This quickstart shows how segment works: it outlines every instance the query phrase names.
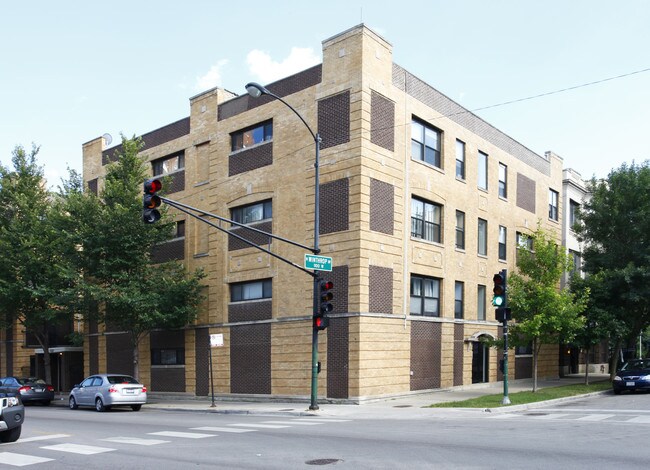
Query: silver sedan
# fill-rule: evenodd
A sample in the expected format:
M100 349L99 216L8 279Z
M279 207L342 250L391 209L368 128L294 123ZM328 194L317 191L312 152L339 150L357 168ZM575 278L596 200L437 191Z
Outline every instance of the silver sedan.
M147 388L132 377L124 374L96 374L87 378L79 384L74 386L69 395L69 408L74 410L81 406L86 406L93 407L100 412L109 410L112 406L129 406L135 411L139 411L142 405L146 403L147 397Z

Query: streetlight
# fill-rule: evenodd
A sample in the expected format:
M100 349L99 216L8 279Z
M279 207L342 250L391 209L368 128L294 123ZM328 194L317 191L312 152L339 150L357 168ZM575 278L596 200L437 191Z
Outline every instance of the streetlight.
M250 82L245 87L249 95L254 98L258 98L263 95L268 95L278 100L288 107L303 123L310 133L314 141L315 147L315 160L314 164L315 174L314 217L314 243L313 254L320 254L319 241L319 217L320 209L319 202L320 198L319 177L319 169L320 147L321 139L318 133L314 133L310 126L296 109L279 96L270 91L263 86L254 82ZM312 365L310 410L318 410L317 398L318 380L318 329L313 327L312 330ZM318 271L315 270L313 276L313 317L318 313L319 305L319 278Z

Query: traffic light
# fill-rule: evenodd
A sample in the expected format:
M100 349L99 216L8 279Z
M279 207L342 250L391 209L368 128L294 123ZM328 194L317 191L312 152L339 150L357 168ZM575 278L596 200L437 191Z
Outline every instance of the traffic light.
M162 187L161 181L157 179L149 179L144 182L143 209L143 223L150 224L157 222L162 217L158 209L161 203L160 197L156 194Z
M493 275L493 294L492 305L498 308L502 307L506 307L506 271L505 269Z
M333 294L331 290L334 286L332 281L320 281L319 288L319 307L313 318L313 327L318 330L323 330L327 328L329 324L329 319L326 315L333 310L333 306L331 302L333 298Z

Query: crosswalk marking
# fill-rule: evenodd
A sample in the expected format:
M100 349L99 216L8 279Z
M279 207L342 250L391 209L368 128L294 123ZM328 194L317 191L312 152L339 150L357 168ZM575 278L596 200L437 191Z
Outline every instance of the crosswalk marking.
M59 444L48 446L40 447L43 449L86 455L92 455L94 454L108 452L116 450L117 449L101 447L84 445L69 443Z
M650 416L637 416L627 420L628 422L641 423L650 423Z
M264 423L271 424L293 425L311 426L323 424L324 423L318 422L309 422L293 420L289 420L287 421L264 421Z
M66 434L51 434L53 435L32 436L34 437L25 438L21 438L20 441L22 443L27 442L31 442L54 439L70 437L70 435Z
M43 463L48 461L52 461L53 459L22 454L9 452L2 452L0 455L0 464L3 464L20 467L39 463Z
M608 419L615 416L614 414L592 414L578 418L579 421L600 421Z
M241 433L254 432L254 429L241 429L222 427L215 427L208 426L204 427L191 428L192 430L205 431L221 432L230 433Z
M137 445L148 446L168 443L171 441L167 441L158 439L146 439L134 437L128 437L121 436L117 437L113 437L109 438L101 439L103 441L119 443L132 444Z
M147 434L151 435L155 435L169 437L175 437L184 438L197 439L210 437L214 437L214 434L192 433L187 432L165 431L149 433Z
M255 424L241 423L237 423L235 424L230 424L229 426L249 427L256 428L273 429L277 429L289 427L290 426L284 425L262 424Z
M301 421L308 422L328 423L332 422L335 423L339 423L348 422L352 420L343 419L323 418L301 418Z

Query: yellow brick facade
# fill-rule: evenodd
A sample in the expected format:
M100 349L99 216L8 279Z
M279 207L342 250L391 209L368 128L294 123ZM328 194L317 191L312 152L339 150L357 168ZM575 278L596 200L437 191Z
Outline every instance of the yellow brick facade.
M324 139L320 157L320 185L347 181L347 229L320 233L321 254L332 257L336 275L347 278L347 286L335 285L335 303L345 294L346 310L335 309L330 327L319 335L319 397L355 400L408 393L422 389L472 384L476 345L481 338L501 336L500 325L494 319L493 309L486 305L487 321L477 319L477 285L485 286L489 298L493 273L503 269L514 269L516 233L534 230L539 220L545 229L559 234L560 223L548 219L548 191L561 191L562 165L560 158L538 156L469 112L459 119L437 92L393 63L391 44L362 25L323 41L323 60L318 81L301 87L293 76L275 84L284 99L316 130L321 109L330 98L349 97L348 136L339 144L329 147ZM211 352L215 392L221 394L241 393L304 397L310 394L312 329L312 279L302 271L254 248L231 250L225 233L170 209L175 216L186 221L184 250L187 267L206 269L206 302L196 322L183 332L185 353L183 393L205 395L209 380L208 359ZM168 197L226 218L233 208L271 199L273 234L313 247L314 240L314 141L302 122L278 99L260 103L217 88L190 98L190 132L143 150L149 162L184 150L184 189ZM231 151L231 134L268 120L273 122L272 164L231 174L236 154ZM231 284L271 278L270 317L236 321L230 295ZM442 239L440 244L411 237L411 200L413 196L442 206ZM411 158L411 124L414 117L442 131L441 169ZM413 275L441 280L440 317L410 316L410 282ZM382 214L393 221L391 234L374 230L374 182L386 183L392 190L392 211ZM84 180L101 182L107 167L101 164L104 147L102 138L84 144ZM152 391L168 391L162 378L167 371L150 366L150 350L159 346L146 341L140 346L141 378L150 382ZM373 132L381 134L373 98L393 109L392 147L373 143ZM90 357L97 354L100 371L107 367L107 335L99 331L92 351L87 340L84 349L86 373L92 372ZM371 311L377 303L370 280L374 273L390 273L383 281L391 311ZM306 249L276 241L262 246L301 266ZM457 138L466 145L466 179L455 178L455 147ZM488 255L477 255L477 219L488 220ZM557 376L557 348L547 351L540 366L540 376ZM488 190L477 189L479 151L488 154ZM456 209L465 212L465 249L455 249ZM464 282L464 318L454 318L455 281ZM497 188L498 163L508 165L508 197L499 197ZM486 380L497 381L499 353L492 348L487 355ZM497 259L498 226L507 227L507 262ZM211 334L223 334L225 346L208 351L206 338ZM518 175L533 183L533 194L518 194ZM245 363L247 347L257 364ZM260 373L262 384L256 383L256 364ZM515 367L510 366L510 376L515 379Z

